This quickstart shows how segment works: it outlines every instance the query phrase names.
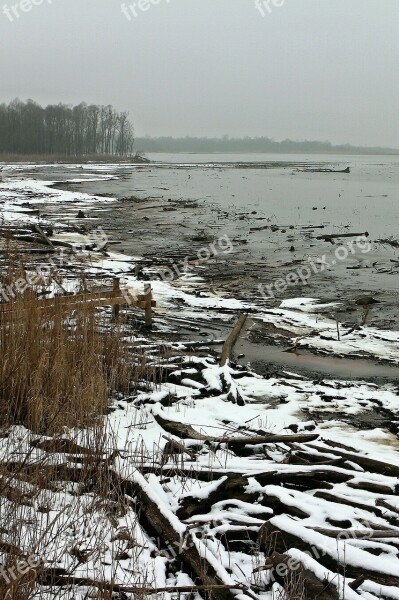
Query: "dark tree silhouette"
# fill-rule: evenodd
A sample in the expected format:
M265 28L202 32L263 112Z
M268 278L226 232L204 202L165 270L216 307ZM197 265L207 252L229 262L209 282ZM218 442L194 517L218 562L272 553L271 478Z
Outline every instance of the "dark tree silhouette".
M210 138L186 137L182 138L164 137L158 137L136 138L135 144L139 151L148 152L189 153L280 153L342 154L398 154L398 150L386 148L372 147L358 147L347 144L343 145L333 145L327 141L298 141L287 139L280 141L276 141L268 137L256 137L232 138L225 136L220 138Z
M9 104L0 104L0 153L9 153L25 155L62 155L74 157L81 157L89 155L102 154L125 157L132 155L134 140L133 128L126 112L118 113L110 106L99 106L82 103L75 107L71 107L63 104L51 105L44 108L33 101L22 102L17 99Z

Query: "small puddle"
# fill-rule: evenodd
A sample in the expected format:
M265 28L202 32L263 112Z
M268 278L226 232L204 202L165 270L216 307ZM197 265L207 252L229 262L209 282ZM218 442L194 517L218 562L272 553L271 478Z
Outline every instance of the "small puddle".
M321 374L333 377L348 379L383 379L387 381L399 381L399 370L396 366L383 365L370 360L318 356L303 350L299 352L284 352L281 348L270 345L251 342L245 338L239 340L235 347L235 356L242 354L246 355L239 361L243 364L250 362L259 369L261 367L279 366L301 374Z

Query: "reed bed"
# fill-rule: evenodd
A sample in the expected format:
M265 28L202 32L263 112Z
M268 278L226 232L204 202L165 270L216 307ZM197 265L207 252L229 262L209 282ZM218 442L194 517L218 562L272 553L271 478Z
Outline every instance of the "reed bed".
M0 406L3 426L24 425L36 433L51 435L65 427L80 427L91 426L97 417L104 414L109 398L113 391L128 391L130 382L136 375L133 370L127 347L123 340L123 325L111 321L107 314L83 303L73 310L67 311L60 300L56 298L46 306L38 306L37 299L38 290L30 288L12 300L12 313L0 312Z

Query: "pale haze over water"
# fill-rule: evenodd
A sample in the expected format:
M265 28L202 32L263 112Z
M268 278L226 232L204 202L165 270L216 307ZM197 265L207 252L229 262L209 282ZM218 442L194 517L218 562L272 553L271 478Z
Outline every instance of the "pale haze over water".
M258 11L253 0L162 0L150 3L147 11L137 9L137 3L130 0L126 4L136 7L125 16L118 0L44 0L11 21L0 4L0 37L2 44L0 59L0 101L31 98L41 103L80 102L112 104L119 110L128 110L139 136L148 135L270 136L279 139L315 139L359 145L399 147L399 119L397 105L399 94L399 39L397 33L399 2L395 0L281 0Z

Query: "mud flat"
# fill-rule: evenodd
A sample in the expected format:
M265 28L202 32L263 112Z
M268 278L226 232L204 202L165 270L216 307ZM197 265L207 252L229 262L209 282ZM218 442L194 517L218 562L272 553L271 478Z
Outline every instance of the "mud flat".
M57 181L57 188L115 199L112 203L90 204L83 220L76 219L78 211L73 203L63 206L47 204L44 210L50 219L91 227L102 226L114 251L138 258L145 278L168 276L175 264L174 285L181 286L180 275L187 264L201 280L197 282L196 294L213 294L236 299L253 310L265 311L279 308L282 301L294 300L294 311L305 314L314 310L315 320L329 319L338 323L344 340L345 332L362 324L387 332L399 329L398 290L399 250L394 246L378 242L394 236L395 195L399 187L395 158L350 157L352 173L310 172L301 170L344 169L349 165L340 157L338 162L302 157L285 161L280 158L256 162L248 157L230 158L202 157L195 163L191 157L173 157L174 162L161 162L156 155L156 162L148 165L95 165L23 166L13 171L13 175ZM257 349L268 361L272 353L262 351L261 345L289 345L295 336L294 327L279 327L270 336L265 317L252 322L249 341L257 343ZM346 238L351 232L368 233L362 246L356 246L356 238ZM317 303L301 307L296 298L317 298ZM363 297L377 299L377 303L365 306L358 302ZM197 314L201 337L213 330L201 327L202 318ZM297 280L283 289L280 282ZM216 326L221 319L213 313ZM297 323L300 334L305 324ZM318 352L310 343L308 350ZM330 239L322 236L344 236Z

